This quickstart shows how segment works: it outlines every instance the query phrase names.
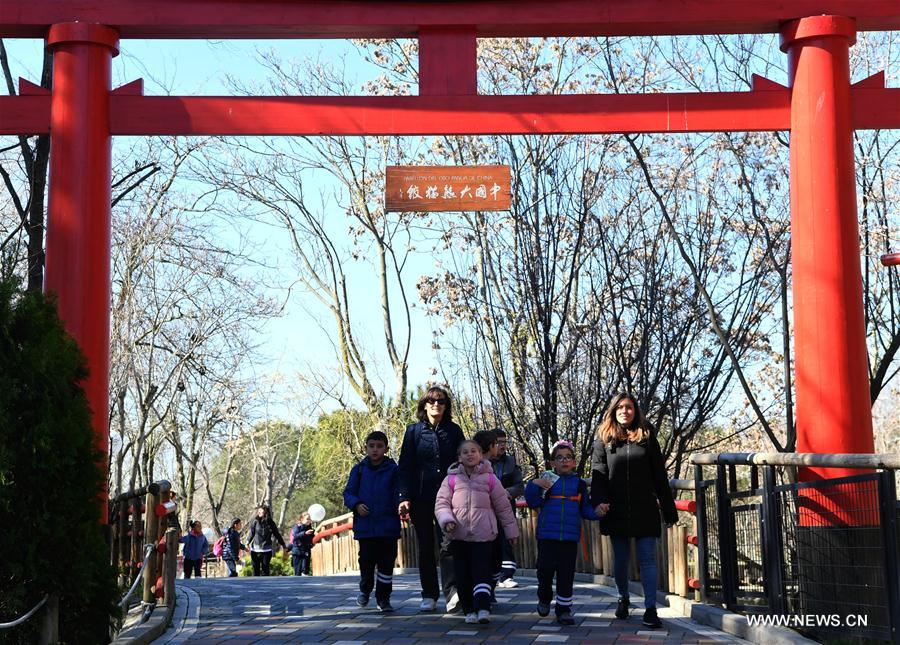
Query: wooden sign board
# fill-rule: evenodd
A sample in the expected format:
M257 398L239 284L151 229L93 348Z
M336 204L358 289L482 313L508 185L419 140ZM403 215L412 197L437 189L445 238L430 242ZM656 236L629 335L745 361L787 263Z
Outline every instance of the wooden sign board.
M424 212L447 211L488 211L509 210L511 175L509 166L388 166L386 170L385 193L385 211L417 211Z

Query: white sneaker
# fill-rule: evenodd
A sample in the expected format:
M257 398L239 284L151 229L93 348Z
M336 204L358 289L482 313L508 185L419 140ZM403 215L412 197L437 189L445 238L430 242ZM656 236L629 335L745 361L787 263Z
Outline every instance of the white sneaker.
M456 609L459 603L459 599L458 594L454 591L448 599L446 605L446 613L452 613Z
M420 611L435 611L437 604L437 600L430 598L423 598L420 604Z
M479 610L477 613L477 619L479 623L484 624L489 624L491 615L488 610Z
M478 614L471 612L465 616L465 623L470 624L477 624L479 621Z
M511 578L504 580L499 582L497 586L503 588L514 588L518 587L518 582Z

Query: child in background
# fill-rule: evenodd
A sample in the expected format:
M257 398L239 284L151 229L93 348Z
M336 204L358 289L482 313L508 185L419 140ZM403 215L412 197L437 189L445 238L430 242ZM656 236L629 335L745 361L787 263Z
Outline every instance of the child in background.
M223 545L222 558L226 565L229 571L229 577L237 577L237 561L242 550L246 550L246 546L240 541L240 533L242 526L242 522L240 518L234 518L230 526L226 531Z
M310 516L308 512L303 512L294 526L291 531L290 538L291 543L292 565L295 577L305 574L311 575L310 564L311 566L311 551L313 546L314 532Z
M576 464L573 444L566 441L559 441L552 447L550 457L554 467L555 477L537 478L528 483L525 489L526 502L530 508L540 508L537 531L538 547L537 571L538 583L538 599L537 612L542 617L548 616L553 593L553 580L556 575L556 602L555 611L558 623L572 626L575 622L572 608L574 575L578 545L581 535L581 518L599 520L592 506L586 483L574 473Z
M496 455L490 458L494 473L498 478L506 491L512 508L515 514L516 499L524 494L524 488L522 472L516 461L516 457L507 451L508 445L507 433L499 428L492 431L497 435ZM500 577L497 586L503 588L513 588L519 586L514 577L517 567L513 550L507 541L501 535L498 541L500 552L495 568L495 578Z
M451 466L438 492L435 507L436 518L443 531L452 537L451 547L459 600L466 615L465 623L490 623L491 569L493 542L498 534L498 520L509 540L514 543L518 535L517 525L506 494L493 472L489 461L483 460L482 450L476 441L468 440L459 445L458 463Z
M396 506L397 492L397 464L390 458L385 456L388 449L388 440L386 434L380 430L373 430L366 438L366 456L351 471L343 494L345 504L353 513L353 527L354 537L359 543L360 582L357 606L366 607L374 586L377 607L382 613L395 611L390 602L394 566L397 556L397 542L400 536L400 522Z
M208 540L202 532L202 525L200 521L193 521L189 523L190 531L184 536L179 541L184 544L183 555L183 570L185 579L191 579L192 572L198 579L201 575L201 562L208 549Z

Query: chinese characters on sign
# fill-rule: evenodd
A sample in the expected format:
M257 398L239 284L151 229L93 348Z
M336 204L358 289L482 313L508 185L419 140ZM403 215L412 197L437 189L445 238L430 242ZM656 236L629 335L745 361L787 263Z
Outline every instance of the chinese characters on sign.
M387 166L386 171L385 206L387 211L485 211L510 210L510 166Z

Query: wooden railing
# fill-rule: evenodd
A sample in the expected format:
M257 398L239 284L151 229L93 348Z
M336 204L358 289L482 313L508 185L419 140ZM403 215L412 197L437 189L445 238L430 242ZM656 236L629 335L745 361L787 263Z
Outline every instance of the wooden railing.
M663 528L663 536L658 542L658 589L694 600L698 584L697 531L693 500L677 500L676 505L679 511L679 523L671 528ZM358 550L352 534L352 514L346 514L323 521L317 532L316 545L312 553L312 570L314 575L327 575L358 570ZM575 571L588 574L613 576L613 552L610 537L601 535L599 522L584 521ZM516 560L520 568L533 569L537 554L536 530L538 513L520 502L516 513L520 536L514 549ZM399 568L415 568L417 564L417 550L414 530L410 524L402 522L397 564ZM693 485L693 481L671 480L672 487L677 491L690 491ZM632 558L631 579L638 579L637 563Z
M119 572L119 582L128 590L119 605L127 612L139 577L144 581L141 601L145 612L144 622L158 603L166 606L168 615L174 610L175 596L174 592L175 562L177 557L180 531L168 524L177 523L176 506L169 481L161 480L140 489L122 494L110 501L110 523L112 527L110 549L112 563Z

